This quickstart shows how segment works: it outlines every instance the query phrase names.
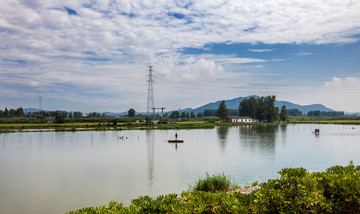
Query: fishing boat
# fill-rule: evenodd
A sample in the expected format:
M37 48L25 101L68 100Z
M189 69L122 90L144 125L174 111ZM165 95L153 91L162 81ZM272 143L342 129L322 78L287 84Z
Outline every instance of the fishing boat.
M169 138L168 143L182 143L185 141L182 139L170 139Z

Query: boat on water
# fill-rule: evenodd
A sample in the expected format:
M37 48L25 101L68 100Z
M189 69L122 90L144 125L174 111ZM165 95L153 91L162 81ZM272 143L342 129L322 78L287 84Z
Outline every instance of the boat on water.
M169 138L168 143L182 143L185 141L182 139L170 139Z

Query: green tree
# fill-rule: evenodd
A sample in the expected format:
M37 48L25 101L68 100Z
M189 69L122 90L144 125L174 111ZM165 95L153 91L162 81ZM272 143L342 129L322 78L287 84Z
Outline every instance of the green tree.
M288 118L288 114L287 109L285 105L284 104L281 108L280 115L280 120L282 121L286 121Z
M17 109L15 115L21 117L25 116L24 115L24 111L22 107L21 107Z
M65 116L61 114L60 114L56 116L55 117L55 123L64 123L65 121Z
M88 117L100 117L100 113L98 112L89 112Z
M229 115L229 110L227 109L225 101L223 101L225 100L221 101L221 103L220 103L218 108L216 114L224 123Z
M321 115L321 114L320 110L312 110L314 111L310 111L307 113L307 117L308 116L320 117Z
M267 120L267 103L265 102L265 98L263 97L261 97L257 99L255 107L255 113L256 117L254 117L261 121L263 121Z
M130 117L134 117L136 112L133 108L130 108L128 111L128 116Z
M9 114L10 119L11 118L15 116L16 112L16 110L14 109L10 109Z
M239 114L239 110L237 109L228 109L229 111L229 115L232 116L238 116Z
M180 116L180 112L178 111L174 111L170 113L172 114L169 116L173 119L178 119Z
M216 114L217 111L214 109L205 109L203 113L204 115L204 116L208 117L209 116L216 116L217 112Z
M180 118L185 118L186 117L186 113L185 112L181 112Z
M9 117L9 111L6 106L4 112L4 117Z
M241 101L239 105L239 116L248 116L254 118L256 118L256 107L257 99L253 96L254 97L247 98Z
M293 108L295 109L289 109L287 110L288 116L294 116L294 117L298 116L302 116L303 115L301 111L299 109Z
M198 112L196 116L199 118L204 117L204 113L200 112Z
M75 111L73 114L74 118L81 118L82 116L82 112L78 111Z
M266 119L268 122L273 122L278 118L276 118L279 113L279 109L277 108L275 108L275 103L276 97L274 96L266 96L265 98L266 106L267 110Z
M146 125L152 125L153 124L151 118L148 116L146 116L145 119Z
M195 118L196 117L194 113L195 112L191 112L190 116L191 118Z
M276 107L274 109L274 121L279 121L280 119L279 109L280 108Z

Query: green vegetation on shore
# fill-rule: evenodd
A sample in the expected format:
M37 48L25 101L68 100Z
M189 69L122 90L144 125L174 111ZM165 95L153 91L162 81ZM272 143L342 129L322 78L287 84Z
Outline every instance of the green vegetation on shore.
M86 115L78 111L74 112L56 111L43 111L25 114L23 108L0 110L0 133L32 131L40 132L47 131L91 131L102 130L163 129L202 129L214 128L217 126L259 125L266 125L296 123L349 124L360 125L360 116L344 116L344 112L333 112L310 111L306 117L298 109L291 109L287 110L285 104L281 108L281 112L275 105L276 96L256 97L253 96L240 101L238 109L227 109L225 101L220 102L217 110L213 109L206 109L202 112L195 114L194 112L176 111L162 115L156 114L148 115L136 114L135 109L130 108L126 115L119 117L107 116L98 112L91 112ZM234 115L250 117L261 123L231 123L230 115L234 116ZM290 114L298 116L289 116Z
M329 117L313 117L305 116L302 116L298 117L290 117L288 121L290 123L295 123L322 124L337 124L360 125L360 117L358 116L349 116Z
M333 124L356 125L360 125L360 120L355 119L351 120L332 120L314 119L307 117L303 117L299 118L291 118L286 122L260 123L238 123L222 122L212 118L207 120L197 121L194 120L190 121L180 121L152 122L149 124L143 121L125 122L116 122L112 121L104 122L77 122L55 123L4 123L0 124L0 133L19 132L36 132L59 131L93 131L116 130L133 130L156 129L164 130L173 129L211 129L217 126L232 126L255 125L261 125L292 124L300 123L313 124Z
M121 203L113 201L106 206L92 207L87 207L74 211L67 212L70 214L93 213L360 213L360 166L354 166L351 161L348 166L333 166L329 168L324 172L309 172L303 168L285 168L279 172L281 177L276 179L271 179L259 185L262 188L255 188L247 194L242 193L239 191L228 191L229 179L222 175L207 176L205 179L200 179L190 191L184 191L180 195L174 194L163 195L153 198L146 196L142 196L132 200L130 205L126 207Z

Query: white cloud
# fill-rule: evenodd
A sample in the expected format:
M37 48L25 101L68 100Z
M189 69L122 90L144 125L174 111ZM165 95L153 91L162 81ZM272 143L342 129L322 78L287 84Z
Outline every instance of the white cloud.
M352 112L360 112L360 100L358 99L360 96L360 79L352 77L341 78L333 77L332 81L325 83L321 92L324 100L324 103L330 106L333 106L334 109L337 110Z
M259 2L249 0L241 1L234 0L226 1L173 1L169 0L153 1L128 0L114 1L105 0L97 1L81 1L59 0L48 1L44 0L16 0L10 1L0 0L0 87L2 91L10 88L21 96L24 92L34 94L52 92L54 96L62 85L61 93L73 95L72 102L90 91L97 95L102 93L113 94L122 91L140 97L140 91L146 89L144 76L147 64L156 65L159 80L184 82L209 81L212 85L215 78L237 81L233 75L245 75L244 66L261 69L268 60L227 55L206 55L190 56L179 53L184 48L203 48L204 44L219 43L259 43L274 44L294 43L298 44L307 43L320 44L353 42L357 40L356 35L360 34L360 2L347 0L311 1L298 0L292 1L283 0ZM238 74L233 74L224 69L232 63ZM249 49L249 51L261 53L273 51L272 49ZM68 14L66 7L76 11L77 16ZM125 93L120 95L126 100L132 100ZM219 94L220 89L225 83L217 85ZM283 59L274 59L271 61L280 61ZM87 93L86 97L90 99L91 95ZM237 85L232 90L237 91ZM16 87L10 84L17 83ZM303 51L303 55L309 55Z
M360 80L354 77L349 77L343 78L333 77L332 81L328 82L325 83L324 88L324 89L329 90L333 93L341 93L350 94L354 92L358 94L360 94Z
M270 52L274 50L272 49L249 49L249 51L254 52L261 53L266 52Z
M276 62L280 62L288 60L286 59L272 59L271 61Z
M281 94L283 98L290 101L294 101L294 93L296 90L296 99L299 104L312 104L319 103L325 105L325 106L338 111L355 112L360 112L360 100L357 98L360 97L360 78L350 77L343 78L333 77L331 81L325 82L321 85L306 85L306 84L302 87L290 86L288 89L288 95L286 91Z
M308 52L299 52L298 55L303 56L313 55L311 54L313 53Z
M247 58L231 57L223 58L219 57L217 60L218 62L223 63L239 64L252 63L263 63L268 61L266 60L259 59L253 58Z

